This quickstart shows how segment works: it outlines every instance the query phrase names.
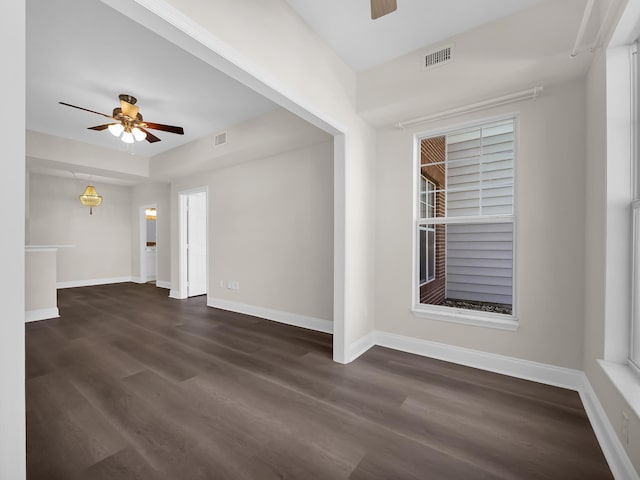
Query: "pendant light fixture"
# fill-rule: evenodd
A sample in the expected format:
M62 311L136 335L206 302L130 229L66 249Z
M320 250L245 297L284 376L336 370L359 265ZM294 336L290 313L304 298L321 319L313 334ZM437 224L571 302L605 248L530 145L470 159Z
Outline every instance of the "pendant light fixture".
M83 193L79 197L81 203L85 206L90 206L90 215L92 215L92 207L101 205L103 199L102 196L98 195L96 191L94 186L88 185Z

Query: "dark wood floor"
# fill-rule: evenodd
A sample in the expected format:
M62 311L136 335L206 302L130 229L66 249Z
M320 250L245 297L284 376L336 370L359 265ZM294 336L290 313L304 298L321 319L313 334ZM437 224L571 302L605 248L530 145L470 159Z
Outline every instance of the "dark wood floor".
M206 307L204 296L182 301L167 298L167 290L132 283L62 290L58 292L61 318L26 325L27 358L27 464L29 480L122 479L166 480L217 479L466 479L612 479L577 393L376 347L348 366L331 361L331 336Z

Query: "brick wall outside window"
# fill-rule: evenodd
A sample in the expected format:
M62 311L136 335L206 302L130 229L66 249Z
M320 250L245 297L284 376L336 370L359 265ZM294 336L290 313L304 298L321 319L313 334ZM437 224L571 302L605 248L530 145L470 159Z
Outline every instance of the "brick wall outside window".
M436 225L436 262L435 279L420 287L420 303L438 305L442 303L445 299L446 273L446 225ZM445 136L441 136L421 140L421 174L436 184L436 190L444 189L445 185L446 172L444 163L429 165L438 162L445 162ZM444 192L437 192L436 197L436 217L445 217L445 197Z

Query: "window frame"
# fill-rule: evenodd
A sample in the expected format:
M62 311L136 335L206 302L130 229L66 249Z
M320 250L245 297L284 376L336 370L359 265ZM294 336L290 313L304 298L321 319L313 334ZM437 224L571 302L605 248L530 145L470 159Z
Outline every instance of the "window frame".
M426 264L425 266L426 278L423 282L421 275L419 275L419 288L435 280L436 260L436 236L435 224L428 224L418 228L418 237L423 230L426 236L425 241L425 249ZM420 175L420 191L418 196L419 204L419 216L422 211L423 204L428 216L432 207L434 214L434 218L437 210L437 205L436 186L434 182L424 175ZM429 251L430 241L430 233L433 233L433 248ZM429 276L430 266L433 266L433 275ZM427 190L423 191L422 186L423 179ZM419 237L419 248L421 248L422 243ZM426 199L423 203L422 197L424 193ZM433 197L433 205L430 201L430 197Z
M640 54L638 50L639 38L630 46L631 66L631 80L632 128L632 166L633 188L633 199L630 206L631 214L630 218L632 239L631 266L631 304L629 324L629 348L627 362L629 366L640 377L640 290L640 260L639 256L640 240L640 64Z
M632 239L632 267L631 290L631 315L629 329L629 353L627 362L631 368L636 374L640 375L640 339L636 345L636 336L640 337L637 330L640 329L640 292L636 291L640 288L640 260L639 256L640 238L640 199L635 199L631 205ZM636 155L635 160L636 166L638 163L638 158Z
M413 211L412 234L413 241L412 256L412 300L411 311L415 317L513 331L517 330L519 325L517 313L517 293L518 197L517 193L519 148L519 112L511 112L503 115L479 118L474 120L414 134L413 189ZM419 250L420 212L420 200L421 180L423 176L420 172L421 158L421 140L429 138L451 134L467 129L507 120L513 120L514 147L513 174L513 210L511 215L494 215L450 217L447 222L437 221L432 225L446 224L472 223L476 224L491 223L511 223L513 227L512 292L512 315L488 312L437 305L420 304Z

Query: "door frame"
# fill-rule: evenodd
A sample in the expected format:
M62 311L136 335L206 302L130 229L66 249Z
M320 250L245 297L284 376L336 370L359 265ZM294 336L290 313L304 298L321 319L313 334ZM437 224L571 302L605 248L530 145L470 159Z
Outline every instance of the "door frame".
M206 294L208 298L209 282L209 204L208 186L203 186L180 191L178 193L178 283L179 285L177 298L182 299L188 298L188 290L187 286L188 276L187 226L188 228L187 200L190 195L204 192L206 198L205 202L206 212L206 225L205 229L206 235L206 278L207 288Z
M151 208L156 208L156 217L158 211L157 204L153 204L144 205L139 207L139 249L138 247L139 255L139 279L142 284L147 282L146 250L147 236L146 213L146 209ZM156 283L158 278L157 271L157 218L156 221Z

